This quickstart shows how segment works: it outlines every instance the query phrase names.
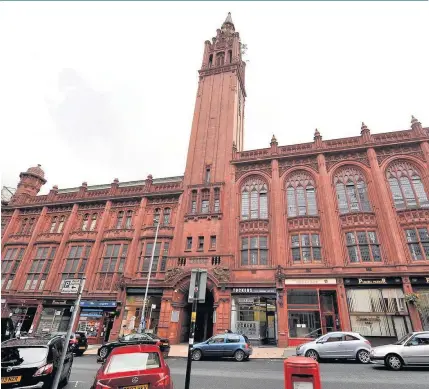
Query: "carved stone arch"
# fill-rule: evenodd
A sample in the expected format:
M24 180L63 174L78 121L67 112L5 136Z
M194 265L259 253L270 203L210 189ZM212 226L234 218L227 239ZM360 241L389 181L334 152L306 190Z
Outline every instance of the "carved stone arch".
M389 169L395 168L399 169L404 168L405 165L409 165L409 167L413 169L415 174L419 175L422 179L427 178L429 174L428 171L429 170L422 161L412 156L394 156L389 158L380 166L383 171L387 179L389 176Z
M292 180L298 183L298 181L301 185L306 186L309 184L316 188L317 186L317 181L313 171L310 169L302 168L298 168L292 169L284 175L283 182L283 188L287 188L289 186L296 186L290 181Z
M369 180L370 182L367 170L364 166L358 163L353 163L347 162L339 165L331 171L332 183L335 187L336 182L342 182L347 183L343 180L353 179L357 181L361 180L368 184Z
M176 277L171 285L174 289L179 291L186 296L189 290L189 285L192 271L181 271L180 274ZM206 288L213 294L213 298L215 302L218 300L218 290L219 284L215 277L208 270L207 277L207 284Z
M270 179L267 175L262 172L250 172L244 175L237 181L238 193L241 193L243 187L248 181L253 179L262 181L266 184L268 192L270 189Z

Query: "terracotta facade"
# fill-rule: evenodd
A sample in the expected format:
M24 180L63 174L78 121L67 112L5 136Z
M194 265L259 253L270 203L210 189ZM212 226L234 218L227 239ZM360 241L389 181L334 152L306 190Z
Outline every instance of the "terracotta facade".
M420 291L424 301L429 295L429 131L413 117L410 129L374 135L362 122L360 136L325 141L316 129L313 142L280 147L274 135L268 148L244 151L245 64L242 60L240 38L229 15L214 39L205 42L202 66L200 70L194 115L184 176L128 182L114 182L96 187L84 183L79 187L61 190L54 186L47 195L36 195L47 180L40 165L21 173L18 188L10 201L2 206L2 315L11 315L24 331L62 330L67 326L73 298L59 291L63 279L87 277L77 327L88 332L94 344L131 331L138 326L156 229L156 221L160 222L146 313L147 326L175 343L187 341L190 313L187 297L191 269L207 268L208 274L206 302L200 306L197 322L198 338L204 338L230 328L247 334L254 342L293 346L309 336L334 329L355 330L377 338L394 338L411 329L418 330L429 325L424 308L419 313L415 304L407 303L407 294Z

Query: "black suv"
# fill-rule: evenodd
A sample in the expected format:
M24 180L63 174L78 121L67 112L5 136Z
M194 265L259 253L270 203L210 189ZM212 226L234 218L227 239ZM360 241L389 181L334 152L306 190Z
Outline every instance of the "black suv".
M29 389L45 388L50 389L59 365L64 345L64 338L57 336L49 339L42 337L36 337L21 339L11 339L1 344L1 385L2 389L24 388ZM68 346L68 350L62 370L60 383L64 386L68 384L73 362L73 354Z

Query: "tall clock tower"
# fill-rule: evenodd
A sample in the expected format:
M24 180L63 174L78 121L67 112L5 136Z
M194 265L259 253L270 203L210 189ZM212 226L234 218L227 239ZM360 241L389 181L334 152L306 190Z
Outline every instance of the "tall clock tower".
M199 73L199 80L184 179L184 193L182 197L179 218L182 228L178 228L175 233L174 255L178 256L197 252L206 256L232 254L235 242L229 232L228 220L234 217L234 192L232 182L233 168L230 163L234 150L241 151L243 147L243 131L244 111L246 94L245 89L245 64L242 60L240 38L229 13L226 19L211 41L205 41L202 64Z

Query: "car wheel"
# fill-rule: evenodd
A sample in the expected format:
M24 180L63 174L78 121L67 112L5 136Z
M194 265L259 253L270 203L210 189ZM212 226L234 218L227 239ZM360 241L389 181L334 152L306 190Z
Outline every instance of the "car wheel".
M312 359L316 361L319 361L319 354L314 350L311 349L309 350L305 353L305 357L311 358Z
M67 386L68 383L70 378L72 367L71 365L68 370L67 374L64 378L61 383L62 388L63 387Z
M105 358L106 358L108 354L108 350L109 351L107 347L103 347L100 349L99 356L104 359Z
M242 350L238 350L234 353L234 357L237 362L242 362L245 358L245 354Z
M366 350L359 350L357 354L357 361L363 364L367 364L370 363L370 356L368 351Z
M202 354L201 350L200 350L197 349L192 352L192 358L194 361L198 361L202 359Z
M388 354L385 359L385 366L392 370L396 370L397 371L401 369L403 365L402 359L397 355L393 354Z

